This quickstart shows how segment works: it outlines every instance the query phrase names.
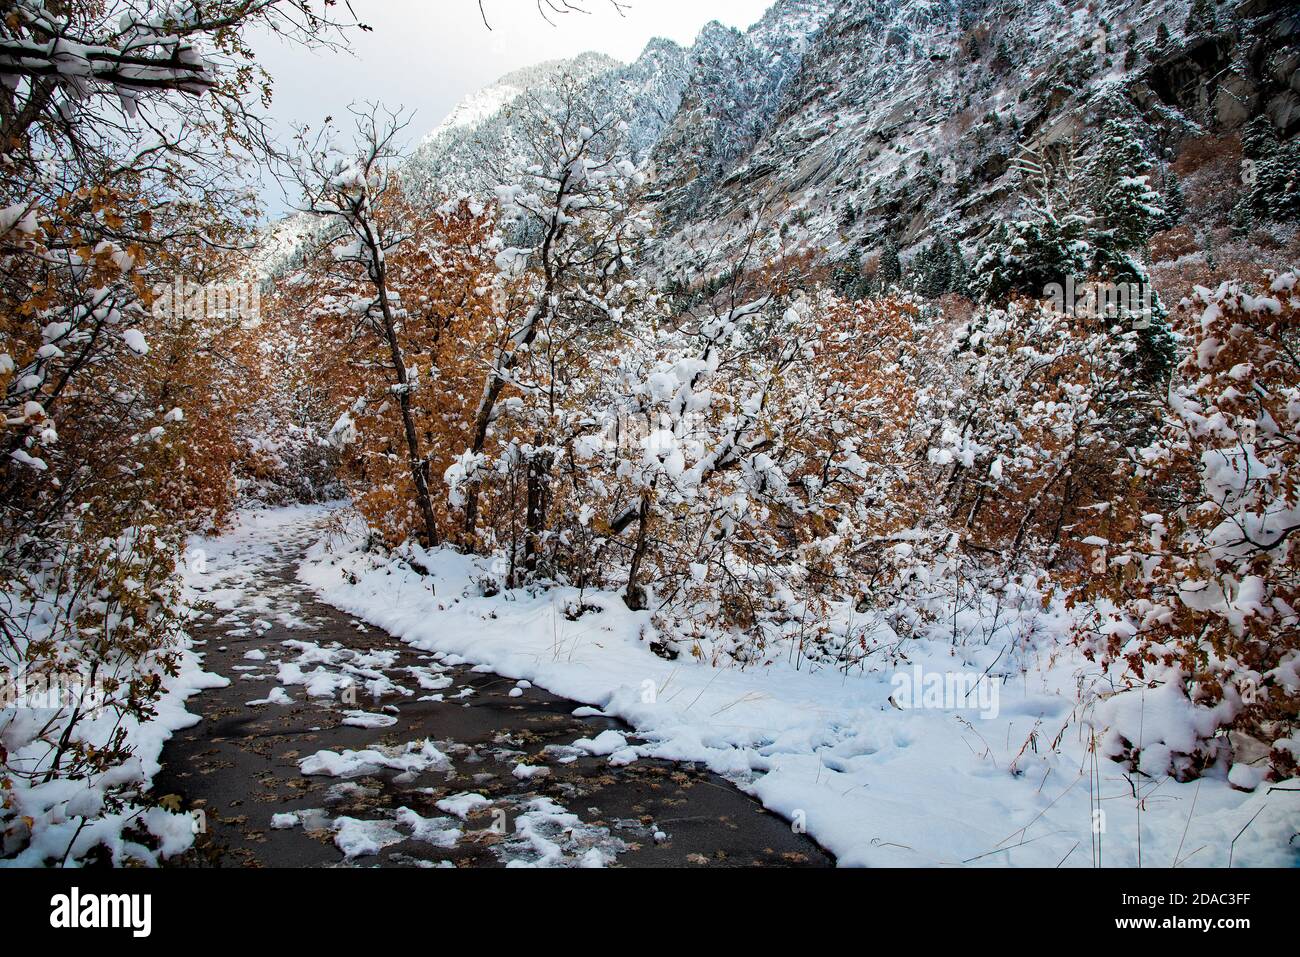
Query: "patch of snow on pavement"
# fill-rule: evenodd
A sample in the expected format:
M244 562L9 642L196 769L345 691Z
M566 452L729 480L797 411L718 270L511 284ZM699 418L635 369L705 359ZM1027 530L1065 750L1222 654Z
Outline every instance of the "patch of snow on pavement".
M429 738L421 742L410 742L400 747L341 751L322 750L299 761L300 771L306 776L321 775L350 778L373 774L385 769L399 771L397 781L410 780L420 773L431 770L445 770L451 767L449 760Z
M474 793L461 793L435 802L438 809L464 820L476 809L490 805L492 801L483 795Z
M578 817L548 798L538 797L525 802L515 818L514 833L510 838L494 846L493 850L508 868L604 867L613 862L618 854L628 849L626 843L611 834L608 828L585 824Z

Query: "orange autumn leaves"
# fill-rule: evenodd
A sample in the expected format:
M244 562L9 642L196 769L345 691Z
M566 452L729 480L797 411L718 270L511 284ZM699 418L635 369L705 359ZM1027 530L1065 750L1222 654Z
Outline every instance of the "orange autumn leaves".
M94 187L59 195L56 200L31 199L22 219L0 236L7 268L0 289L0 350L7 358L0 370L0 391L4 395L6 451L19 450L44 464L44 470L16 466L10 455L3 464L3 497L37 517L58 515L70 499L81 503L106 535L144 519L191 529L222 522L234 499L229 464L236 456L234 423L251 384L239 373L256 341L243 321L209 317L173 318L154 308L155 288L175 275L200 276L209 281L237 281L244 267L241 258L230 252L167 245L155 234L157 219L142 198L125 187ZM214 244L234 241L232 227L209 225Z

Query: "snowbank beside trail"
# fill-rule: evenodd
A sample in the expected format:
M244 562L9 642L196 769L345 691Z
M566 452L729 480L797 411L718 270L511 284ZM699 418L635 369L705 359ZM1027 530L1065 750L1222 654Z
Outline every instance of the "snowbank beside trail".
M229 679L204 671L201 656L187 635L181 634L176 675L158 674L162 690L152 718L143 722L108 707L82 715L76 726L76 740L106 747L120 728L131 756L105 771L77 781L61 776L41 781L55 752L39 732L52 720L65 724L69 715L54 708L10 700L0 700L0 743L8 752L7 763L28 773L12 776L8 805L0 816L0 867L77 866L102 847L114 864L140 863L150 866L186 850L193 844L195 819L190 815L134 802L152 787L165 744L175 732L196 724L201 718L186 709L188 698L205 689L225 686ZM242 586L257 579L259 562L280 547L302 547L289 541L294 535L315 535L314 525L331 512L327 506L244 511L227 532L216 538L191 537L181 569L184 601L193 609L200 601L211 602L221 614L250 611ZM47 609L20 605L21 598L3 596L11 614L49 617Z
M1232 789L1221 776L1190 782L1142 780L1089 751L1093 730L1075 705L1080 681L1096 680L1096 670L1043 626L1062 618L1045 617L1034 637L1016 636L1015 673L1002 668L993 705L948 708L952 701L900 709L894 667L878 671L797 670L784 660L749 669L717 668L686 658L668 662L652 653L642 636L650 617L629 611L617 595L562 588L533 593L523 590L483 598L476 582L490 577L489 561L442 550L416 556L429 575L416 574L404 561L361 551L356 535L334 534L311 548L298 576L324 600L452 663L471 662L600 709L637 729L625 746L597 737L591 749L617 764L648 757L700 762L728 777L816 839L845 866L1094 866L1227 866L1294 866L1300 859L1289 840L1300 828L1300 795L1263 786L1252 794ZM900 642L898 673L977 673L1007 659L994 621L995 641L962 648L944 640ZM596 608L573 621L567 611L585 604Z
M187 636L182 635L177 675L160 675L163 690L155 705L155 717L143 722L108 709L82 717L75 733L79 741L108 745L119 728L126 734L123 745L132 752L127 761L79 781L61 777L33 785L16 776L13 781L11 818L20 822L29 819L19 837L27 843L20 852L0 860L0 867L76 866L98 847L104 847L115 866L131 862L151 865L188 849L194 841L194 819L188 814L173 813L163 808L134 805L130 797L148 791L161 766L161 754L168 739L177 731L193 726L201 719L186 709L186 700L203 689L225 686L228 680L205 671ZM0 720L0 729L11 748L9 758L14 766L39 770L52 758L48 744L35 739L18 748L11 747L29 721L37 728L56 713L51 709L5 709L13 716L11 721ZM151 835L153 849L136 839L141 829ZM113 798L126 798L126 806L114 809Z

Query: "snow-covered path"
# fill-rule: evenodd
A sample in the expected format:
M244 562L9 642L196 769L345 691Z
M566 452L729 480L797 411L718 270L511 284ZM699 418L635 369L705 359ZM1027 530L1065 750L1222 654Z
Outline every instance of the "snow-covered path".
M1290 785L1242 793L1217 773L1192 782L1137 779L1118 763L1093 759L1075 691L1096 669L1046 628L1024 651L986 710L942 704L900 708L892 698L899 673L984 669L999 656L999 642L907 641L894 670L882 659L851 675L776 660L761 668L719 668L685 657L667 662L648 648L646 615L629 612L616 595L561 588L493 593L491 560L441 551L413 554L420 571L398 557L365 550L365 530L338 508L295 507L243 513L230 534L191 543L190 587L205 615L192 630L207 669L233 680L190 701L206 720L169 742L155 790L205 812L210 829L195 853L248 864L528 865L787 863L871 866L1295 866L1300 806ZM1148 698L1148 724L1160 716Z
M500 573L489 558L414 549L406 560L365 550L366 531L355 517L310 551L298 574L320 598L447 662L461 660L590 706L637 729L636 742L611 733L594 744L614 768L650 760L697 762L730 780L814 838L844 866L1191 867L1294 866L1299 861L1300 797L1291 781L1248 792L1232 788L1222 767L1188 782L1136 773L1096 753L1091 743L1107 734L1107 712L1095 704L1109 679L1069 641L1067 611L1033 593L938 613L935 632L902 638L879 619L858 622L872 649L850 672L794 660L792 649L780 647L754 666L713 666L706 653L665 660L650 647L657 630L648 612L630 612L617 594L563 587L500 591ZM1184 727L1184 715L1165 693L1116 696L1141 712L1145 746ZM948 692L972 677L981 679L969 699Z
M207 829L184 862L255 866L384 866L824 865L832 862L814 843L717 775L692 765L650 759L615 768L605 755L628 742L626 726L529 685L469 667L452 655L418 651L318 600L297 578L298 561L332 519L328 507L243 513L231 534L191 544L189 582L200 617L191 631L206 668L231 679L228 687L207 691L189 702L205 719L168 742L154 791L177 796L185 808L202 812Z

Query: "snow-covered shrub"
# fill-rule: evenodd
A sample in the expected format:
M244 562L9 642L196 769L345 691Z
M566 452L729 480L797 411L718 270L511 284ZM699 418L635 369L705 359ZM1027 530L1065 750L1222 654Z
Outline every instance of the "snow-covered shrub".
M490 459L494 466L475 473L493 483L463 482L455 492L463 498L466 535L477 536L481 493L497 500L483 506L512 516L495 541L507 548L512 577L559 569L549 558L572 545L551 513L578 489L559 473L573 470L572 445L591 429L602 377L616 371L618 347L628 336L631 310L648 297L648 284L633 273L651 223L639 195L645 178L631 161L628 125L573 77L559 83L559 101L550 107L534 101L527 112L529 167L515 180L497 189L501 220L511 239L496 265L513 278L503 305L510 331L496 341L489 362L490 371L473 415L468 455Z
M10 247L9 271L0 291L6 321L0 328L0 398L7 455L0 465L0 682L6 695L0 706L1 856L33 864L81 860L101 846L114 860L179 849L171 836L160 843L146 833L153 825L170 834L169 814L144 810L148 778L136 754L140 729L149 722L179 657L182 610L174 573L186 531L218 523L231 502L232 414L239 383L218 387L206 329L199 323L163 319L144 307L137 271L148 265L107 245L70 274L59 267L54 253L80 229L55 211L42 209L39 224L19 251ZM140 824L142 831L124 844L123 828ZM78 211L75 198L61 209Z
M1129 360L1140 349L1137 332L1125 330L1103 316L1072 315L1035 302L1014 301L1005 308L984 308L955 332L950 358L922 394L918 411L929 438L926 454L934 470L932 491L946 523L986 556L1014 567L1030 556L1044 562L1059 562L1075 545L1096 501L1108 501L1115 484L1114 465L1123 448L1141 437L1151 411L1150 393L1132 378Z
M105 537L95 516L89 513L63 527L42 529L42 540L14 543L32 557L20 564L11 562L0 588L0 628L7 638L0 650L0 683L7 694L0 712L0 858L15 858L29 865L78 861L102 852L116 864L131 856L148 861L165 842L169 853L175 851L172 816L147 811L148 778L136 753L140 727L152 719L166 678L176 673L184 611L174 570L180 545L178 530L139 525ZM188 835L190 818L178 826Z
M838 656L830 606L853 601L861 590L871 542L912 522L922 489L908 485L918 439L911 433L919 354L926 328L907 302L846 302L829 292L808 293L790 280L789 263L742 278L761 297L738 305L735 291L682 315L649 322L620 351L604 404L594 412L599 428L575 444L574 458L588 490L576 524L594 530L605 565L602 578L620 588L628 606L652 612L658 646L712 660L756 661L795 647L799 657Z
M244 326L230 314L191 314L160 298L177 283L226 283L243 278L236 250L246 244L250 197L229 185L262 127L248 113L256 73L240 34L251 24L310 43L336 27L329 16L286 17L285 5L220 1L204 8L153 1L59 4L20 0L7 5L0 33L5 49L0 66L9 99L0 171L0 634L6 696L0 708L0 857L33 864L81 861L105 848L114 861L173 853L190 843L190 820L148 807L145 795L163 733L151 723L182 650L175 569L187 531L219 524L233 502L238 411L247 404ZM46 706L26 699L26 690L52 683L80 691ZM140 824L140 840L123 840L123 829ZM94 708L86 708L86 687L100 695Z
M1300 305L1294 272L1273 277L1258 293L1238 281L1200 289L1177 310L1183 352L1154 441L1136 453L1128 496L1118 497L1107 512L1084 593L1095 599L1094 613L1082 635L1086 651L1118 673L1125 686L1147 690L1147 702L1159 697L1166 720L1144 722L1133 691L1111 706L1110 753L1129 759L1150 775L1169 771L1185 778L1256 739L1277 776L1296 773L1300 682L1300 357Z

